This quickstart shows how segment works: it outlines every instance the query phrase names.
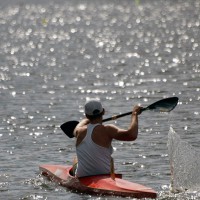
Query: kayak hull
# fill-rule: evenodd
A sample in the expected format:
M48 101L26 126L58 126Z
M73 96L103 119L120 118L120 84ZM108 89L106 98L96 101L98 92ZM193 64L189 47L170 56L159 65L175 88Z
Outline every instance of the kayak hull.
M130 182L123 179L121 174L116 174L115 180L112 179L109 174L107 175L101 175L91 176L79 178L75 177L70 174L71 166L55 165L42 165L39 167L42 174L47 177L51 180L58 183L62 186L67 188L73 191L90 194L99 195L108 195L125 197L142 198L156 198L157 196L157 192L152 189L148 187L135 183Z

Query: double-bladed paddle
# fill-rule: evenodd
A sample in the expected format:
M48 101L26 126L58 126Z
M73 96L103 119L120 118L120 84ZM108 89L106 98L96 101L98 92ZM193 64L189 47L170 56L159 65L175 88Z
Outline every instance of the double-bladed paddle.
M141 112L148 110L151 110L157 112L169 112L175 108L178 102L178 97L171 97L167 98L157 101L154 103L146 107L141 109ZM73 132L75 128L79 122L77 121L68 121L60 126L60 127L65 134L70 138L73 138L74 136ZM113 116L109 118L103 120L102 122L104 122L117 119L125 116L130 115L132 114L132 110L131 112L129 112Z

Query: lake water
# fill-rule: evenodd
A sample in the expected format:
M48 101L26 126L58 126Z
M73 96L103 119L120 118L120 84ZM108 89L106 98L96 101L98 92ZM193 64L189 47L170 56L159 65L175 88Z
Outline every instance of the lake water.
M199 134L200 126L199 120L200 114L200 1L196 0L187 1L179 0L158 1L154 0L83 0L57 0L52 1L44 0L0 0L0 109L0 199L12 200L17 199L26 200L77 199L116 199L111 197L97 197L72 193L54 183L50 182L40 175L38 166L45 163L60 164L71 164L75 155L74 140L67 137L58 126L69 120L79 120L84 117L83 112L83 105L88 98L100 98L106 111L105 118L120 113L131 111L133 105L139 104L145 106L163 98L173 96L179 96L179 104L173 111L167 114L145 111L139 118L140 129L138 139L134 142L126 142L114 141L113 145L115 149L114 155L116 171L124 174L125 179L143 184L151 187L158 191L159 199L200 199L200 193L194 191L176 194L170 193L170 163L167 144L170 125L183 141L191 145L198 153L200 140ZM130 115L112 122L123 128L129 127Z

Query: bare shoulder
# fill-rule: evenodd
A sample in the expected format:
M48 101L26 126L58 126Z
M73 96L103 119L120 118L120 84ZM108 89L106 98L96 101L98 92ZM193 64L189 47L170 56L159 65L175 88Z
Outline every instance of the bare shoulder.
M82 136L86 133L87 129L87 126L80 126L82 127L77 127L76 129L76 133L75 131L77 137Z
M118 127L113 124L108 124L104 126L107 131L114 131L115 129L115 131L119 129Z
M98 136L99 132L102 138L102 136L106 138L110 138L110 136L111 132L112 132L116 129L118 128L112 125L105 125L101 124L97 126L96 126L94 130L94 134L95 132Z
M88 125L89 121L88 119L84 119L80 122L79 122L77 126L75 127L74 132L73 132L75 137L78 137L78 134L81 132L83 132L81 131L87 128L87 123Z
M105 127L107 135L112 139L114 139L124 141L129 141L134 140L132 136L132 134L128 133L130 132L124 129L118 128L117 126L113 125L106 125Z
M120 129L116 126L112 124L109 124L104 126L105 127L105 131L107 135L108 135L112 138L115 138L115 136L118 132Z
M83 127L78 127L76 130L75 135L76 133L75 137L77 138L76 142L76 146L77 146L82 142L86 135L87 131L87 126L81 126Z
M112 132L114 131L114 132L118 130L118 127L114 125L110 124L106 124L108 125L99 125L95 128L98 129L101 133L105 133L107 135Z
M106 133L106 129L105 125L99 124L99 125L95 127L94 132L98 134L99 133L101 133L101 137L103 134L105 137Z

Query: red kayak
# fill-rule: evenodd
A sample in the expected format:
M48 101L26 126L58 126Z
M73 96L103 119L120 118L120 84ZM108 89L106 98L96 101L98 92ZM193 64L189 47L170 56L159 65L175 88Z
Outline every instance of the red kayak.
M47 177L51 180L59 183L60 185L65 187L73 191L90 194L99 195L108 195L125 197L142 198L156 198L157 196L157 192L152 189L148 187L135 183L130 182L122 179L122 175L120 174L116 174L115 177L115 181L111 178L110 174L106 175L100 175L78 178L71 175L70 171L72 168L71 166L55 165L42 165L39 167L42 174Z

